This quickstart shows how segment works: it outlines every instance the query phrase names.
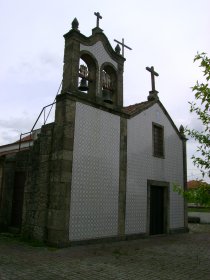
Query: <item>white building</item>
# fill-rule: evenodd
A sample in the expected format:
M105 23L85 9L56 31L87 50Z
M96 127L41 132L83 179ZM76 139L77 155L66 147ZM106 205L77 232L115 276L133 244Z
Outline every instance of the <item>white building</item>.
M184 199L173 191L173 184L179 184L186 188L186 139L183 133L183 129L178 130L159 99L154 83L154 68L148 68L152 76L152 89L149 94L147 101L123 108L123 67L125 59L121 54L119 45L113 50L107 38L98 25L93 29L91 37L86 37L78 30L78 22L76 18L72 23L72 29L64 35L65 43L63 82L61 94L57 95L56 104L55 122L41 127L41 131L30 150L24 152L27 156L20 156L23 151L17 152L13 157L13 165L9 156L0 157L3 176L1 187L1 207L0 224L5 228L12 226L21 228L22 234L51 243L63 246L76 242L81 242L104 238L123 239L137 237L141 235L162 234L187 231L186 211ZM23 202L18 211L20 218L16 221L13 205L18 196L16 177L22 185ZM9 195L14 198L9 206L5 202ZM13 180L7 180L12 172ZM16 164L22 161L22 165Z

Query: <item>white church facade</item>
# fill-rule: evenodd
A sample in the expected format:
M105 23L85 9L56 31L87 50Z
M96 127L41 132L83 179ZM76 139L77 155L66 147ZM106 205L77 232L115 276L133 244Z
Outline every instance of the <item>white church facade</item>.
M0 197L1 201L0 216L0 229L18 228L24 236L45 241L50 244L61 246L67 246L73 243L88 242L103 239L114 239L121 240L143 236L187 231L186 204L183 198L173 191L173 185L178 184L186 188L186 140L182 127L178 130L160 100L154 84L154 68L148 68L152 76L152 89L149 94L147 101L123 108L123 67L125 59L121 53L119 45L113 50L107 38L99 26L99 15L97 12L97 26L92 30L92 34L89 38L80 33L76 18L72 23L72 29L64 35L65 41L64 66L62 89L56 100L55 122L42 126L40 132L30 148L11 152L2 152L5 148L0 147Z

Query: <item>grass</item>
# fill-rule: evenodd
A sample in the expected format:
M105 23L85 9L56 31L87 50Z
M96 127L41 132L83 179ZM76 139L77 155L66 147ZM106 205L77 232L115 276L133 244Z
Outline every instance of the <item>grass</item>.
M188 207L188 212L203 212L208 213L209 212L210 214L210 208L202 208L192 207Z

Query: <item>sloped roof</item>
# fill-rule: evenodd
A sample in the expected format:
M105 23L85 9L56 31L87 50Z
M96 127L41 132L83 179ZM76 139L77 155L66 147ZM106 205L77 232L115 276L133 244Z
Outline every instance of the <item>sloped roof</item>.
M32 134L30 134L26 136L21 138L21 142L23 142L33 140L32 138ZM14 143L20 142L20 140L19 140Z
M187 139L183 134L182 136L180 132L178 129L171 118L167 111L163 105L160 101L161 100L148 100L150 101L146 101L125 107L122 109L123 113L127 114L129 117L130 118L134 117L139 114L143 111L149 108L155 104L158 104L161 108L171 124L174 128L177 133L178 136L182 139L188 140Z
M30 146L33 141L33 135L31 134L28 135L24 137L21 137L21 141L19 138L19 140L12 143L0 146L0 156L2 156L10 154L14 154L20 151L20 150L24 150L29 149Z
M154 104L155 103L150 101L147 101L143 102L131 105L128 106L123 108L122 111L127 114L131 115L135 115L133 114L138 113Z
M200 187L202 185L206 185L206 186L209 184L202 180L190 180L192 181L188 181L187 184L187 188L190 189L194 189Z

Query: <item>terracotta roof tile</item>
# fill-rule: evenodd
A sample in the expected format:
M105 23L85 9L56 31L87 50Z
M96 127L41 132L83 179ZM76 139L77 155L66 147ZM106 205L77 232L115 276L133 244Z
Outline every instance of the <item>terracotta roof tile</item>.
M151 103L151 101L146 101L144 102L139 103L132 105L128 105L130 106L125 107L122 109L124 113L126 113L130 115L135 114L137 112L147 108Z
M201 180L192 180L187 182L187 187L188 189L192 189L200 187L202 185L208 185L205 181Z
M26 136L21 138L21 142L23 142L32 140L32 134L30 134ZM20 140L19 140L14 143L20 142Z

